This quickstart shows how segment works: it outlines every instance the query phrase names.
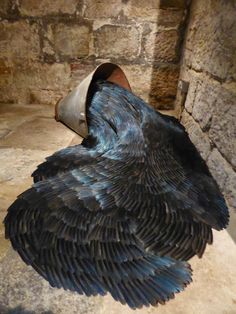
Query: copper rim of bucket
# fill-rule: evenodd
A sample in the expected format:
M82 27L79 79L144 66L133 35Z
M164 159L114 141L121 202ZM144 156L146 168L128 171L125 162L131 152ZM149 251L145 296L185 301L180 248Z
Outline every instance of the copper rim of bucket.
M131 88L126 76L121 68L117 65L113 63L102 63L91 73L76 87L64 98L59 100L56 105L55 110L55 116L56 120L61 122L77 133L83 137L87 137L88 133L88 127L86 117L86 113L87 101L89 90L91 83L96 81L100 79L115 83L131 92Z

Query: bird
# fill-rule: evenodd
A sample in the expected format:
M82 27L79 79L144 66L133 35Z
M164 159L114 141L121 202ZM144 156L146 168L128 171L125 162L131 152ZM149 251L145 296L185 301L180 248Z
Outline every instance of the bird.
M104 295L108 293L117 301L133 309L164 304L184 289L192 280L192 270L188 261L195 255L201 258L207 245L213 242L212 229L221 230L227 227L229 214L225 200L207 166L189 137L185 129L176 118L161 113L130 91L114 83L103 80L97 80L92 83L86 112L89 133L80 145L71 146L58 151L44 161L32 174L34 182L31 188L22 193L9 208L4 221L5 227L5 235L25 263L32 266L52 287L61 288L89 296Z

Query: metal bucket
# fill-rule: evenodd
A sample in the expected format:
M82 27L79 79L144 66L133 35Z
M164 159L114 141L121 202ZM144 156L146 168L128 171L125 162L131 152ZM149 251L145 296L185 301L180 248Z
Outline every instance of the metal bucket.
M86 117L86 111L88 95L91 84L93 82L100 79L106 80L117 84L131 91L131 88L127 79L127 78L122 70L118 65L111 63L102 63L91 73L75 88L64 98L58 101L56 105L55 112L55 116L56 120L61 122L73 130L81 136L86 138L88 135L88 127Z

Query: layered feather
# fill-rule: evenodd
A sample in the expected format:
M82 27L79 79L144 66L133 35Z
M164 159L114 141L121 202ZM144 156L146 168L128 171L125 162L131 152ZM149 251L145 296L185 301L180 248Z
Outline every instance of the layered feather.
M220 230L228 224L228 209L216 183L203 160L191 142L183 127L173 118L161 115L132 93L114 84L106 82L97 82L93 87L88 110L89 136L80 145L64 149L54 154L33 173L34 185L20 196L11 206L5 219L6 235L25 262L35 268L52 286L61 287L90 295L110 293L115 299L134 308L163 303L180 291L191 281L191 271L186 261L194 255L201 257L207 244L212 244L212 228Z

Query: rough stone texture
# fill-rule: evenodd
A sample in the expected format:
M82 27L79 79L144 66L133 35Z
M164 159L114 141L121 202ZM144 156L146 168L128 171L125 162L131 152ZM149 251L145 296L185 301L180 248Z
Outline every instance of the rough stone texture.
M96 66L95 62L81 60L80 62L73 63L72 62L70 66L71 68L71 79L70 84L71 88L75 87L76 86L90 73L94 70Z
M232 165L236 170L236 122L236 93L232 94L222 89L219 89L217 100L214 107L209 135L212 140L216 145L219 150Z
M206 159L212 173L219 185L229 205L231 212L231 221L228 229L232 237L236 240L236 234L235 230L236 220L236 192L235 188L236 176L235 172L236 166L236 123L236 80L235 76L236 62L235 48L236 40L236 7L234 2L221 0L213 1L193 0L191 5L189 23L186 34L185 43L183 49L182 67L181 68L180 79L189 82L189 88L184 105L185 109L182 115L182 121L188 131L193 142L200 151L204 159ZM181 92L179 89L177 97L178 101L175 105L180 108L182 106L181 99Z
M3 58L1 59L0 60L0 95L2 100L0 101L12 102L13 97L12 96L10 90L10 86L12 86L13 82L13 77L12 72L13 74L13 69L11 63L7 60Z
M52 30L54 37L54 42L55 52L63 56L69 57L73 59L74 58L80 58L88 56L89 52L90 31L88 26L82 25L66 25L61 23L52 26Z
M236 173L232 170L232 166L227 162L217 149L213 149L211 153L208 158L207 163L211 172L217 181L226 198L231 210L231 216L229 225L228 230L233 239L236 239L236 217L235 213L232 209L236 209Z
M15 129L23 123L32 120L32 116L49 117L53 118L54 112L53 113L53 108L51 106L31 105L23 105L19 106L15 104L10 104L6 103L8 104L0 104L0 133L2 133L1 137L5 138L4 137L11 133L15 131Z
M185 104L185 108L191 115L193 108L193 106L195 99L198 88L201 86L199 81L194 78L189 82L189 88L186 99Z
M151 89L150 87L149 101L155 108L160 109L174 109L174 103L176 95L177 85L179 74L179 67L177 66L169 67L163 66L161 67L153 68L152 72Z
M174 67L162 66L156 68L145 66L137 67L133 65L122 65L122 68L127 76L132 88L133 92L138 95L142 95L143 99L151 104L156 108L161 109L173 109L176 92L179 71L178 67Z
M141 66L137 68L135 65L124 65L122 64L121 66L129 81L133 92L138 95L142 95L142 98L146 101L150 100L149 99L149 95L151 83L152 71L152 67L145 66Z
M17 136L13 145L8 148L4 148L4 142L5 141L1 140L0 156L0 163L5 166L1 168L0 173L1 177L1 181L7 182L11 185L15 185L20 184L25 180L29 179L31 175L35 168L35 164L33 162L37 163L41 162L42 158L50 154L55 146L49 149L49 144L46 150L44 146L41 150L41 143L38 143L38 148L40 147L40 150L29 144L30 149L24 148L20 148L20 146L23 146L18 137L18 145L14 145L17 140ZM34 134L25 132L25 137L28 138L32 137L33 139ZM16 129L16 132L13 132L13 136L17 134L21 128L20 127ZM34 123L34 121L30 121L29 123ZM43 136L40 140L43 141Z
M138 0L139 1L129 0L131 1L121 0L116 1L114 0L110 1L108 6L107 1L103 0L96 1L88 0L84 0L84 17L89 19L102 20L109 20L115 23L129 24L134 25L135 21L139 25L144 25L147 23L158 23L158 25L173 27L173 26L177 27L180 23L182 19L183 15L183 9L175 10L171 7L167 7L162 11L159 6L158 1L148 1L148 3ZM163 23L159 24L159 18Z
M232 171L232 168L230 164L226 162L226 161L220 153L216 148L214 148L211 153L209 157L207 162L210 169L217 181L221 189L225 191L226 196L229 203L232 207L236 208L236 173Z
M22 21L11 22L3 21L0 22L0 57L2 58L4 57L11 60L13 62L18 58L21 62L23 58L24 59L37 59L39 56L40 50L39 36L38 31L39 31L38 27L35 23L31 25L27 22L22 20Z
M177 52L177 45L179 36L177 31L175 30L168 30L164 31L161 31L153 32L146 38L144 46L144 52L147 58L150 59L161 62L174 62L178 59Z
M95 38L96 52L99 57L105 57L117 59L120 58L122 59L125 58L129 60L135 59L138 55L139 51L139 47L140 35L138 29L130 27L117 26L111 25L104 25L95 32Z
M110 18L115 18L119 16L119 15L126 6L126 4L121 0L113 0L109 1L109 6L107 0L93 1L95 0L85 0L85 15L84 13L85 18L93 19Z
M187 37L185 49L186 49L185 57L187 65L199 71L206 71L217 77L221 80L232 79L231 75L233 74L235 80L236 58L236 34L235 5L234 1L226 1L222 0L212 1L199 1L193 1L192 6L192 13L190 17L189 34L191 33L191 35Z
M153 0L146 2L139 0L120 0L116 1L92 0L43 0L38 2L34 0L2 0L0 12L0 100L4 102L21 103L38 102L48 104L54 103L82 80L79 73L87 73L88 68L92 68L105 60L128 66L132 64L135 73L139 72L141 68L147 67L149 87L143 88L145 94L140 93L139 96L148 99L147 94L148 90L155 89L155 76L152 75L156 68L171 67L179 63L179 54L176 49L181 41L183 34L181 30L186 18L186 3L183 7L178 0L174 6L172 1L160 8L159 1ZM173 80L171 85L168 81L170 77L169 72L165 72L167 76L160 76L163 81L162 85L166 84L166 92L165 101L160 105L159 93L154 92L150 98L153 106L172 110L175 96L172 90L176 90L177 80ZM134 83L140 85L143 80L140 76ZM80 64L80 70L74 70L74 64ZM149 71L155 62L154 70ZM142 91L142 88L133 88L138 90Z
M54 90L50 90L41 89L37 90L32 90L30 91L29 100L30 103L37 103L49 105L53 105L57 103L57 101L65 95L66 95L66 92L62 92L61 90L56 91Z
M196 96L193 103L192 102L193 107L192 114L193 118L198 122L203 131L205 131L209 129L211 125L211 122L215 104L216 103L217 93L218 86L213 86L207 82L204 84L202 81L202 85L198 84L196 87L195 94ZM191 91L188 93L191 94Z
M182 21L183 21L185 17L184 10L172 10L160 9L158 10L157 19L158 25L164 27L173 28L178 29Z
M129 4L126 8L126 13L129 18L138 19L140 19L146 21L151 21L156 22L159 8L159 1L153 0L149 0L148 3L142 0L131 0L126 2Z
M7 135L1 142L1 147L13 147L27 149L27 148L36 149L39 147L43 150L47 150L50 144L51 149L56 149L58 146L60 144L64 146L73 138L74 132L66 128L62 125L51 119L43 118L37 118L28 122L24 122L16 131ZM45 135L50 134L50 138L47 138L47 142L45 144ZM65 142L63 143L61 138L65 139Z
M91 314L96 313L100 306L101 298L97 297L86 298L75 293L66 291L62 289L54 289L31 268L24 264L16 253L11 249L9 249L5 256L1 261L0 266L0 278L1 282L0 287L0 308L1 314L7 314L11 310L20 311L20 309L28 312L25 313L51 313L64 314L68 313L73 314Z
M51 101L47 99L42 103L50 103L55 104L57 100L67 93L69 89L70 73L70 66L66 63L43 64L34 62L36 63L29 63L21 64L17 65L14 69L13 75L13 81L16 85L17 89L15 92L15 103L17 98L17 94L20 90L24 90L24 96L22 101L22 97L18 94L18 102L25 102L25 98L27 99L27 102L35 102L39 101L43 99L46 93L51 93L50 97Z
M32 63L30 64L20 64L15 68L14 77L15 75L14 81L17 82L18 86L22 88L26 88L26 87L31 89L35 88L36 89L40 88L44 90L58 90L61 88L65 89L68 88L68 84L70 75L70 66L66 63L43 64L41 63Z
M21 0L20 11L20 13L24 16L34 16L53 15L66 13L67 14L71 14L75 13L77 5L82 1L78 0L53 0L55 1L47 0L36 1L34 0Z
M10 4L9 0L1 0L0 11L1 14L6 15L7 15L7 11L8 11Z

